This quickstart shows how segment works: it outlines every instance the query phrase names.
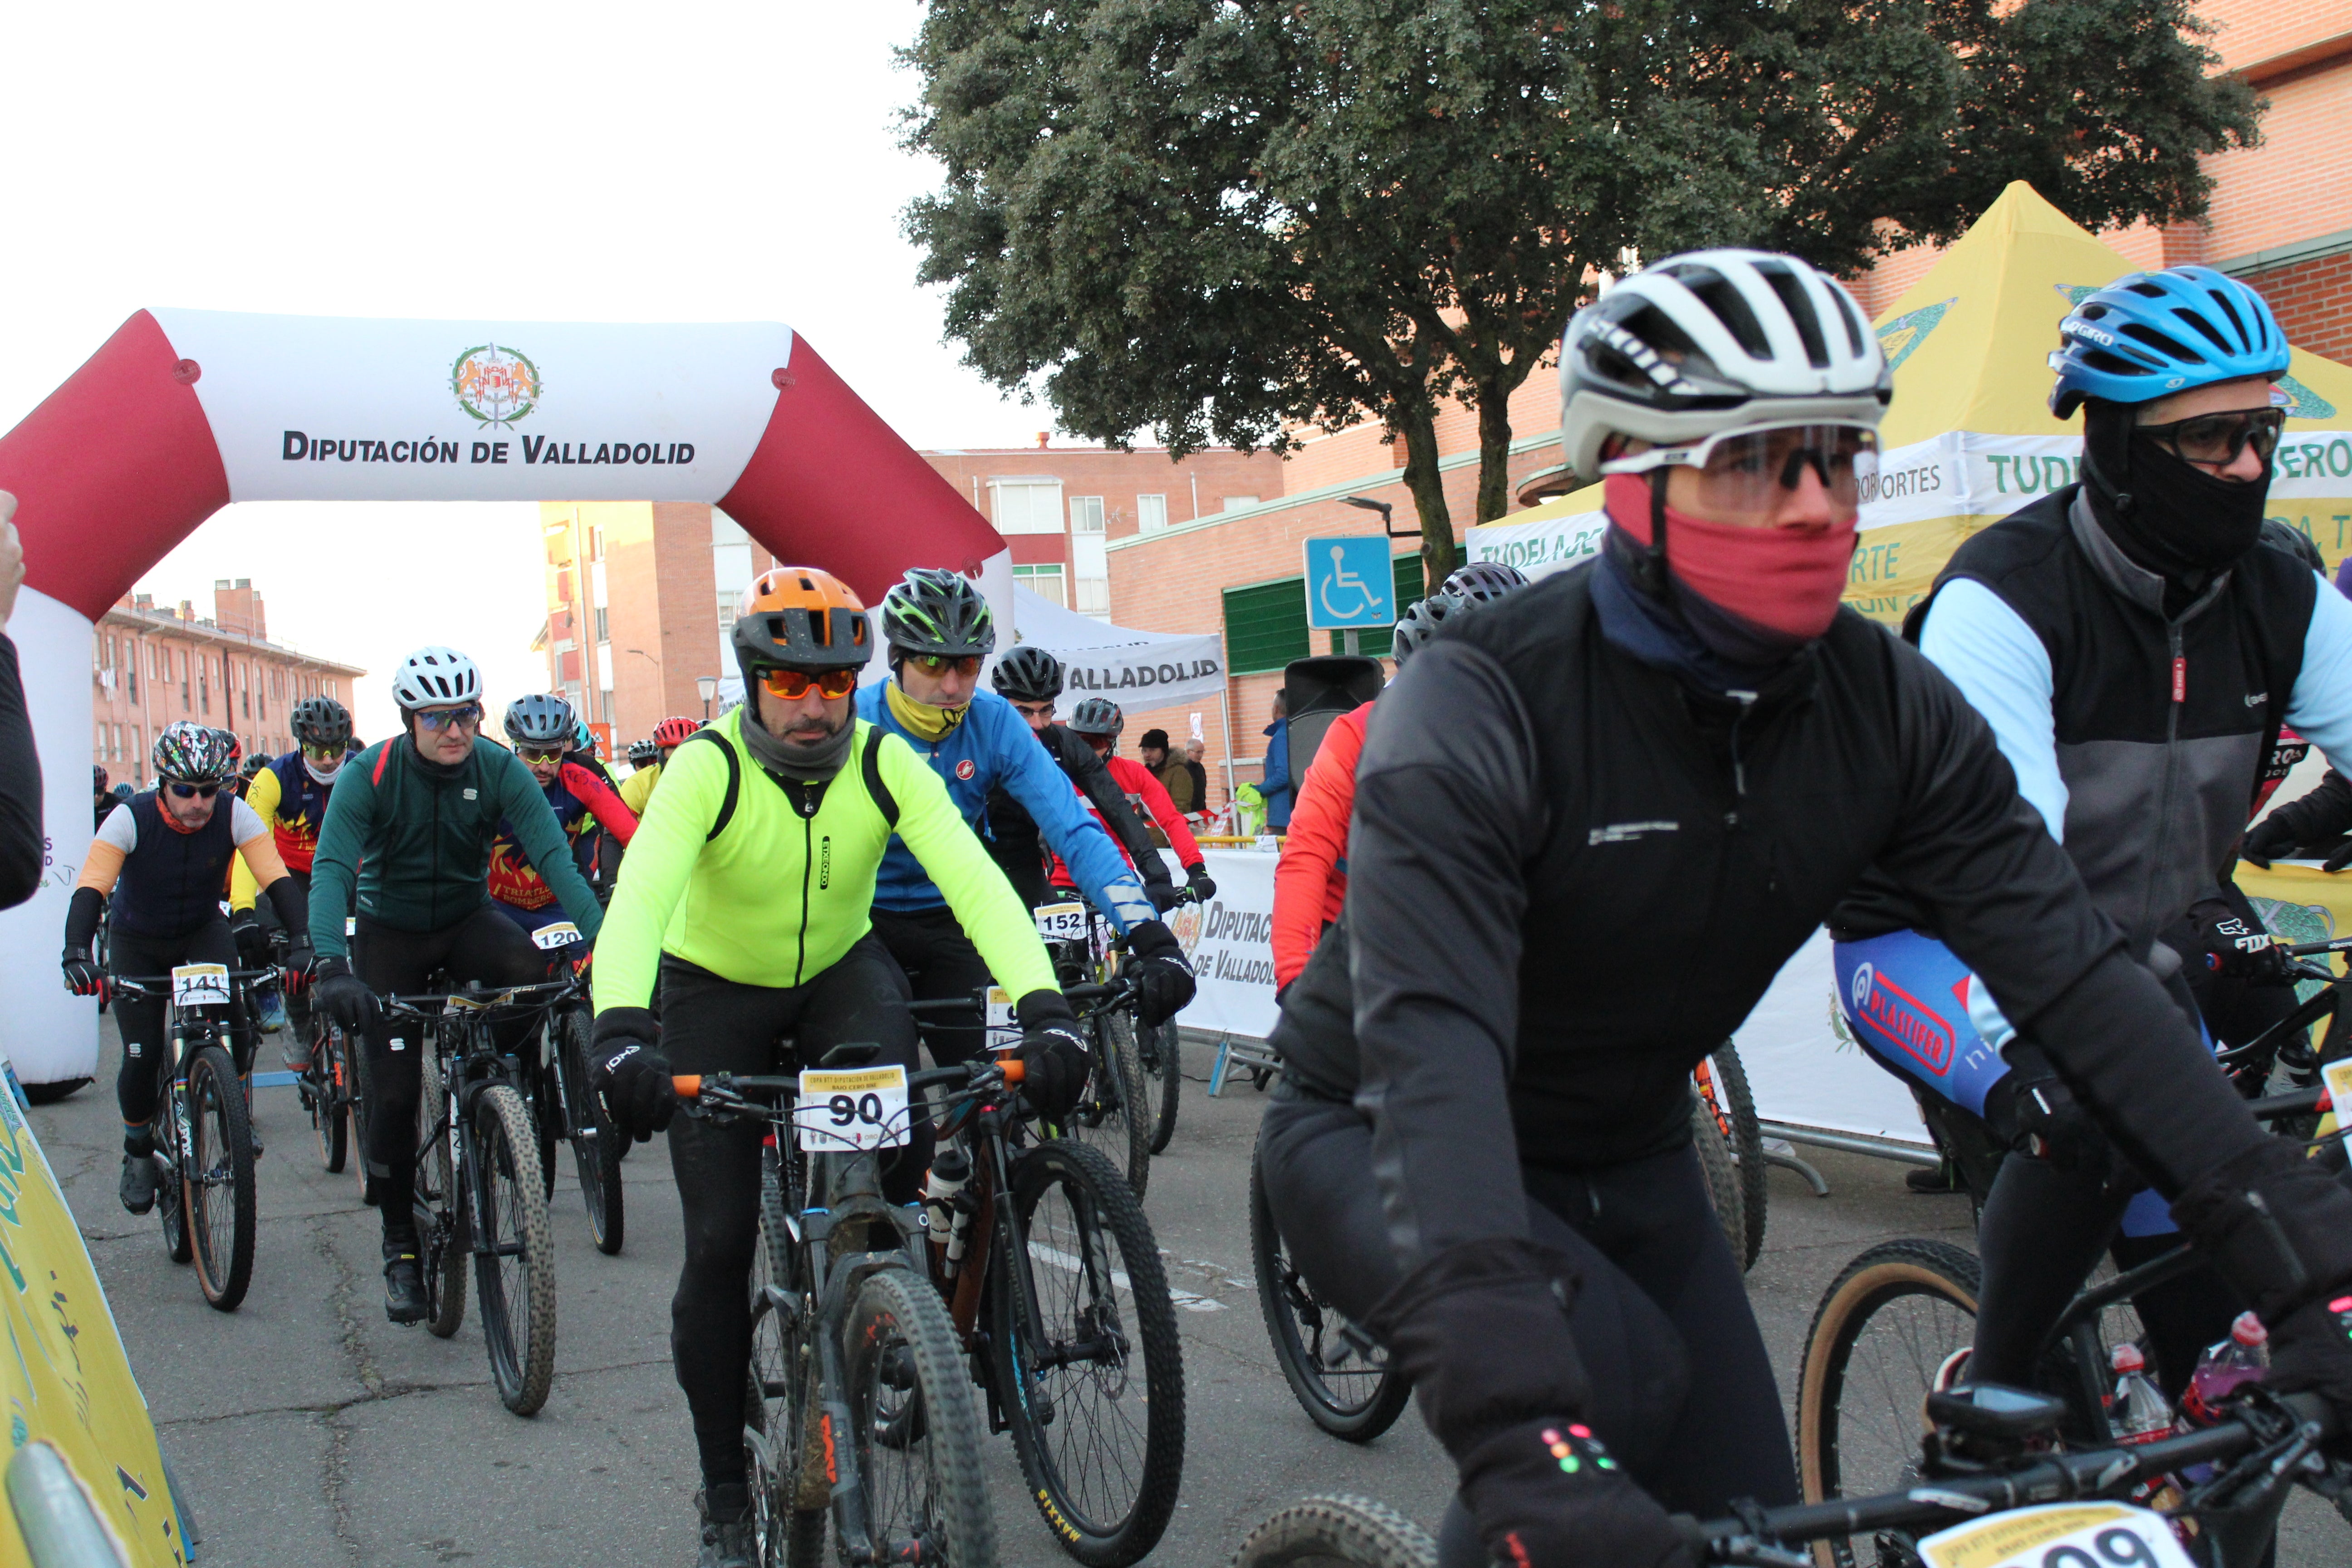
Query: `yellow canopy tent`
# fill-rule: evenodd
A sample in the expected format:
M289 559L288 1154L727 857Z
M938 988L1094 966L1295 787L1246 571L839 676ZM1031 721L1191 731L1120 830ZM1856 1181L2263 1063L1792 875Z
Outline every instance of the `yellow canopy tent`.
M2061 423L2049 414L2047 354L2058 344L2057 324L2079 299L2136 268L2018 181L1874 325L1895 373L1895 396L1882 430L1881 476L1862 509L1863 537L1851 573L1846 602L1881 620L1895 621L1923 595L1952 552L1971 531L2075 478L2080 450L2079 419ZM2293 402L2271 491L2271 512L2312 536L2332 568L2352 547L2352 369L2298 350L2282 387ZM1470 558L1506 560L1533 573L1558 568L1597 550L1601 522L1597 485L1468 532Z

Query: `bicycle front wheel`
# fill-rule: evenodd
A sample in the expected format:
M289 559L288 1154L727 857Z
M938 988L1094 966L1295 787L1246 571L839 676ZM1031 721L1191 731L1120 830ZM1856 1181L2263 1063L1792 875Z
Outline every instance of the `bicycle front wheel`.
M187 1092L190 1139L184 1177L188 1219L199 1285L208 1304L224 1312L236 1310L250 1284L257 1224L255 1179L249 1120L243 1086L226 1053L215 1045L198 1048L189 1064Z
M1900 1240L1871 1247L1850 1263L1826 1292L1809 1331L1801 1372L1797 1436L1801 1484L1807 1502L1902 1490L1918 1484L1925 1399L1943 1370L1972 1342L1981 1278L1977 1258L1940 1240ZM1906 1542L1856 1535L1815 1542L1815 1557L1825 1568L1846 1568L1908 1559Z
M1746 1247L1743 1267L1751 1269L1761 1255L1768 1218L1768 1167L1759 1121L1742 1062L1734 1045L1727 1040L1707 1058L1713 1109L1729 1138L1742 1196Z
M1250 1181L1250 1240L1262 1313L1285 1378L1303 1409L1321 1430L1349 1442L1369 1443L1391 1426L1410 1401L1411 1381L1360 1326L1350 1322L1308 1284L1286 1255L1254 1151Z
M587 1062L590 1020L585 1009L572 1008L562 1014L558 1032L559 1066L569 1139L574 1154L593 1239L598 1250L610 1257L623 1250L625 1210L616 1149L625 1134L616 1133L598 1096L591 1086Z
M1139 1031L1138 1040L1145 1102L1152 1108L1153 1117L1148 1151L1154 1155L1164 1152L1170 1143L1176 1122L1181 1084L1180 1027L1172 1018L1155 1028Z
M534 1415L544 1404L551 1387L556 1334L556 1284L546 1198L541 1177L532 1118L516 1090L504 1083L484 1088L473 1106L464 1181L470 1202L471 1239L480 1316L490 1364L502 1403L518 1415Z
M800 1258L786 1220L788 1173L772 1134L762 1149L761 1199L751 1279L751 1346L744 1415L745 1448L757 1552L754 1560L764 1568L817 1568L822 1561L830 1489L824 1471L824 1427L813 1424L806 1394L811 1358L807 1330L814 1310L800 1285Z
M1278 1510L1246 1536L1234 1561L1234 1568L1435 1568L1437 1551L1433 1539L1422 1528L1387 1506L1358 1496L1325 1496L1307 1499Z
M1181 1480L1184 1438L1184 1382L1174 1311L1153 1235L1132 1190L1097 1150L1063 1141L1038 1144L1014 1160L1008 1176L1021 1246L997 1245L990 1263L996 1288L991 1351L996 1392L1033 1496L1066 1552L1093 1568L1126 1568L1154 1548L1172 1514Z
M979 1461L982 1433L961 1346L944 1306L930 1285L902 1268L876 1272L859 1287L843 1326L844 1396L855 1448L872 1563L944 1563L961 1568L992 1568L996 1561L992 1512Z
M1133 1016L1122 1009L1097 1017L1091 1031L1095 1047L1088 1079L1080 1102L1057 1124L1062 1136L1097 1150L1126 1180L1139 1200L1148 1189L1150 1159L1151 1113L1146 1107Z

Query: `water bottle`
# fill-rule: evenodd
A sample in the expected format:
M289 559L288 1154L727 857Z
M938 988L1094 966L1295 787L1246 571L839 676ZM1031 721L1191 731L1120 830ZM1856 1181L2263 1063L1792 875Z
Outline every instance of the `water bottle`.
M2220 1407L2231 1394L2245 1384L2262 1380L2268 1367L2267 1332L2258 1317L2248 1311L2233 1321L2229 1338L2208 1347L2200 1355L2182 1400L2180 1426L2182 1430L2212 1426L2220 1419Z
M935 1154L927 1183L925 1213L935 1261L943 1279L953 1278L962 1256L968 1234L969 1204L964 1194L973 1170L969 1157L961 1149L950 1145Z
M2127 1342L2114 1347L2110 1363L2117 1377L2109 1411L2110 1426L2118 1443L2141 1445L2170 1435L2174 1415L2165 1397L2146 1374L2146 1358L2137 1345Z

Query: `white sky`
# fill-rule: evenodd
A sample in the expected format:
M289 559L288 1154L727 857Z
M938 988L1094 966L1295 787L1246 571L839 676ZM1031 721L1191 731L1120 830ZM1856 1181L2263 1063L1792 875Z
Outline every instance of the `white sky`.
M896 112L918 89L889 52L914 34L918 5L668 3L663 6L113 4L0 8L0 431L18 421L136 310L155 305L320 315L635 321L763 320L787 321L916 447L1024 446L1052 422L1045 410L1003 400L942 343L939 294L915 287L916 254L898 234L903 206L937 184L936 168L897 149ZM482 662L494 702L544 684L544 664L525 650L543 616L535 506L233 505L148 574L140 589L209 614L215 578L248 576L266 598L272 637L382 673L415 645L446 641ZM362 685L360 729L372 739L394 726L381 679Z

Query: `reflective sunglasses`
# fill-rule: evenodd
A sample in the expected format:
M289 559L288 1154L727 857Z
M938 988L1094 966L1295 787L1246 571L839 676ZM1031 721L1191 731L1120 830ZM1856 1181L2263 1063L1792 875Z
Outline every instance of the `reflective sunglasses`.
M561 742L551 745L518 745L517 750L519 756L527 763L560 762L565 754L565 748Z
M2259 458L2267 463L2280 441L2286 415L2284 408L2221 411L2164 425L2135 426L2135 433L2162 443L2185 461L2202 466L2228 467L2252 444Z
M420 727L429 731L438 731L450 726L471 727L478 725L482 719L484 710L478 702L457 708L446 710L417 710L414 714Z
M306 757L322 763L333 761L345 755L347 749L342 743L317 744L304 742L299 748Z
M172 795L178 799L213 799L224 786L218 784L195 784L173 782L168 786Z
M910 661L930 675L937 676L952 670L959 674L969 676L976 675L982 663L982 657L977 655L953 657L919 654L909 656Z
M1644 473L1673 465L1697 470L1697 500L1711 510L1763 511L1776 504L1781 490L1794 491L1805 468L1812 469L1835 506L1856 510L1877 473L1878 448L1875 431L1864 426L1821 424L1739 428L1717 433L1693 446L1659 447L1601 463L1603 473Z
M814 672L772 668L763 670L760 679L766 692L782 700L797 700L805 697L813 686L825 700L836 700L850 695L856 687L859 670L854 668Z

